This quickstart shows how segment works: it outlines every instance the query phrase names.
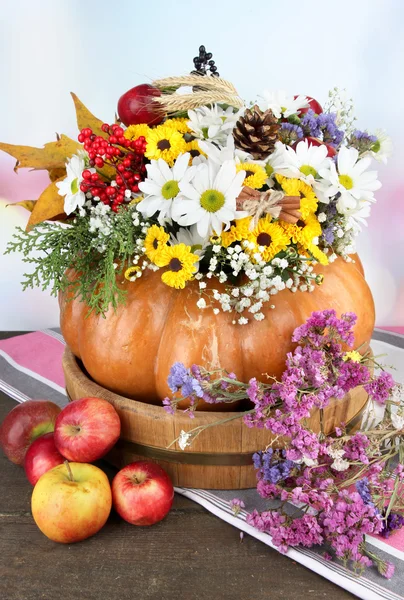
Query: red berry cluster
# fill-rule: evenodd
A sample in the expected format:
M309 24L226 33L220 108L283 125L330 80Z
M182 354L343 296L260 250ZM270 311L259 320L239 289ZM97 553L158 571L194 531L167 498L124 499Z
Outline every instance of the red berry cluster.
M97 173L92 173L87 169L83 171L83 180L80 187L82 191L100 199L103 203L111 206L112 210L116 212L121 204L130 199L125 196L125 191L135 192L139 191L138 183L143 180L146 169L144 162L144 153L146 149L146 139L142 136L133 141L124 137L124 130L118 125L103 124L101 130L107 134L107 138L95 135L90 127L82 129L77 140L84 145L84 149L88 152L90 166L101 169L106 165L113 166L116 170L115 185L110 185Z

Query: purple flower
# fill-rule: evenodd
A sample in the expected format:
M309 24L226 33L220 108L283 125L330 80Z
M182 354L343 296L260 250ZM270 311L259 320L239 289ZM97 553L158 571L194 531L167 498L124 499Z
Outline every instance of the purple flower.
M374 504L372 500L372 498L369 487L369 481L366 477L356 482L355 486L358 492L365 504L370 504L368 505L374 506Z
M383 528L381 532L381 536L387 539L393 531L396 531L400 529L404 526L404 516L397 513L390 512L387 518L383 522Z
M270 447L267 451L255 453L253 456L254 467L259 470L257 476L269 483L276 484L290 476L291 471L296 465L291 461L285 458L285 452L275 451Z
M171 391L174 393L178 391L178 390L183 384L188 376L188 371L183 363L177 362L172 365L167 381Z
M393 577L395 570L395 565L392 563L388 561L381 561L377 566L380 574L387 579L391 579Z
M167 397L163 399L162 403L165 411L169 414L175 414L175 411L171 403L171 400Z
M321 113L317 118L318 125L322 133L323 141L331 145L336 148L340 145L342 141L344 136L344 132L337 127L336 122L337 113Z
M322 232L322 237L326 244L331 245L333 244L335 238L332 225L331 227L326 227Z
M350 137L348 141L348 145L357 149L361 154L370 151L374 145L377 141L377 137L369 134L365 131L355 130Z
M297 125L285 122L283 123L279 132L279 137L280 141L286 145L291 145L297 141L303 138L303 131L301 127Z
M379 404L384 405L388 399L395 384L394 380L390 374L384 371L378 377L374 379L369 383L364 386L364 388L371 398L372 399Z
M237 515L240 513L241 509L245 508L245 504L244 503L241 499L235 498L230 501L230 507L235 515Z
M303 129L304 135L317 138L320 136L321 132L320 126L318 122L317 116L313 110L310 108L301 120L301 128Z

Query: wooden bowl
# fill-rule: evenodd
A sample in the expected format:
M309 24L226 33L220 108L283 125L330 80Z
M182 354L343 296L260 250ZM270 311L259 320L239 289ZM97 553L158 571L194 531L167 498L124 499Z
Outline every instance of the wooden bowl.
M247 428L235 412L197 412L194 419L180 411L173 415L168 414L163 407L149 404L120 396L102 387L90 379L80 362L67 347L63 359L67 393L71 401L84 397L97 397L105 399L115 407L121 419L122 428L120 440L106 458L110 463L119 468L137 460L152 459L161 465L169 474L175 486L208 489L242 489L256 487L256 475L252 463L252 453L264 449L271 441L271 434L265 429ZM367 394L361 386L353 390L341 400L332 400L322 413L325 434L331 433L343 422L349 425L351 429L359 427L367 399ZM201 425L207 425L231 417L228 422L207 429L194 440L191 446L182 451L176 443L170 446L182 430L187 431ZM320 410L314 409L308 422L313 431L320 432Z

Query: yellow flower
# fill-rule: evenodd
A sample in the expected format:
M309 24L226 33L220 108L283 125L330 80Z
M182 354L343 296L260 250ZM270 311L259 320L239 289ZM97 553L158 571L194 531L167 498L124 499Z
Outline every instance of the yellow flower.
M343 357L343 361L346 362L349 360L353 361L353 362L357 363L361 362L362 358L361 354L357 351L348 351L350 352L346 352Z
M251 221L251 217L247 217L230 222L231 223L230 229L227 231L222 231L221 236L221 243L223 247L229 247L233 242L240 241L247 239L251 233L249 226Z
M139 195L133 198L129 203L129 205L133 205L137 204L144 199L144 196L141 194L139 194Z
M150 130L149 126L146 124L138 124L136 125L130 125L124 132L124 137L131 140L135 140L140 137L142 136L146 138L147 135Z
M328 265L329 261L325 253L319 249L319 247L313 243L305 241L303 244L298 244L298 249L299 253L305 256L311 256L318 262L322 265Z
M302 180L293 178L290 179L278 174L276 175L276 179L281 186L286 195L291 196L301 196L300 212L304 220L310 213L314 213L317 209L318 203L317 197L311 187Z
M136 274L140 271L140 267L138 266L132 266L126 269L124 274L125 278L126 279L130 281L134 281L137 279Z
M191 161L192 163L192 159L197 157L201 155L206 156L206 155L200 148L198 142L198 140L192 140L186 144L186 148L185 151L190 153L191 157Z
M312 242L314 238L320 236L322 231L321 226L317 218L313 213L309 213L306 217L298 220L296 224L292 224L281 221L280 223L284 229L291 238L293 242L302 244L303 245L307 242Z
M144 246L146 249L146 255L152 262L158 266L163 266L161 262L163 258L161 258L163 249L165 248L169 239L169 234L165 232L164 228L156 225L152 225L148 230L145 239Z
M246 172L246 176L244 180L243 185L247 186L254 189L261 189L264 185L267 179L267 173L263 167L255 163L241 163L236 165L237 172L243 170Z
M183 289L187 281L191 280L197 270L194 263L198 261L199 257L191 252L191 247L182 243L172 246L166 246L161 253L161 266L167 267L167 270L163 273L161 278L164 283L169 286L178 289Z
M167 119L164 123L166 126L174 128L174 129L183 134L188 133L191 131L187 124L189 119L185 118L173 118L171 119Z
M170 127L164 124L149 130L146 136L147 147L145 154L146 158L157 160L161 158L167 162L171 166L173 165L174 161L181 153L185 152L186 147L186 143L181 133L172 127Z
M277 254L286 248L290 242L290 237L282 227L276 222L271 222L271 218L268 214L265 218L261 218L253 231L249 233L248 239L254 243L255 245L254 249L248 249L248 251L252 256L256 253L260 253L264 261L268 262Z

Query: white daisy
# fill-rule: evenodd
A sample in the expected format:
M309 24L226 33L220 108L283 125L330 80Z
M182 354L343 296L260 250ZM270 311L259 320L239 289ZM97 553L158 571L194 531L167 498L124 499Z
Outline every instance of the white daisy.
M287 117L298 112L299 109L308 107L309 105L307 98L305 96L301 95L295 97L287 95L283 90L272 92L265 90L259 97L258 105L260 109L264 111L270 109L276 118Z
M266 158L263 165L265 169L268 176L266 183L269 187L272 187L274 183L274 175L281 172L286 166L286 158L285 154L286 146L282 142L278 141L275 145L275 151Z
M378 161L387 164L387 159L391 156L393 149L392 140L384 131L379 129L375 133L377 140L373 146L372 150L370 151L370 155L374 157Z
M358 160L359 154L355 148L350 148L342 146L338 154L337 167L334 162L330 160L328 168L319 170L322 181L315 185L315 190L319 198L323 202L328 203L330 199L340 193L340 195L337 201L337 209L340 214L345 214L351 210L360 208L360 200L365 200L370 201L374 200L374 192L380 188L381 184L377 179L377 171L367 171L372 159L367 157Z
M345 213L347 217L345 229L348 231L352 230L356 236L362 229L362 226L367 226L367 219L370 215L371 203L368 201L359 201L357 208L350 210Z
M171 169L163 159L153 160L146 166L147 172L147 179L139 184L139 188L146 196L143 200L138 203L137 208L145 217L150 217L159 212L158 219L161 224L167 219L171 219L171 211L173 203L180 190L179 185L182 180L189 180L194 173L196 167L189 167L190 154L186 153L179 156Z
M314 184L315 178L319 177L318 172L322 169L326 169L330 167L331 159L327 157L328 148L324 145L317 146L309 145L308 140L302 140L297 144L296 149L285 145L283 158L285 164L285 168L278 168L280 173L288 177L300 178L310 185Z
M186 245L191 247L191 251L202 258L206 250L206 248L209 242L209 236L203 237L199 235L196 224L188 228L182 226L176 234L172 234L170 240L172 244L176 245L182 243ZM200 265L197 262L195 266Z
M249 162L253 161L251 155L246 152L235 148L234 138L232 134L227 136L225 144L220 147L213 143L208 141L200 141L199 145L202 151L216 164L220 166L226 161L236 158L238 162Z
M66 164L66 170L67 176L63 181L56 183L59 195L65 196L64 203L64 210L67 215L71 214L75 210L84 206L86 199L85 193L80 190L80 185L83 180L82 173L86 166L85 158L83 156L73 155L71 159ZM95 172L95 169L87 169L91 172Z
M233 129L235 124L243 110L234 112L233 108L229 107L224 111L219 105L215 104L210 107L204 106L188 111L189 120L187 123L193 134L198 139L214 141L222 145L226 143L227 137L229 133Z
M234 160L225 161L220 167L209 159L207 163L199 165L191 182L187 181L180 182L180 193L173 204L172 213L173 220L184 226L196 224L199 235L204 238L216 232L222 231L222 225L229 226L230 221L246 216L246 212L236 211L236 200L242 189L245 176L245 171L236 172L236 165Z

